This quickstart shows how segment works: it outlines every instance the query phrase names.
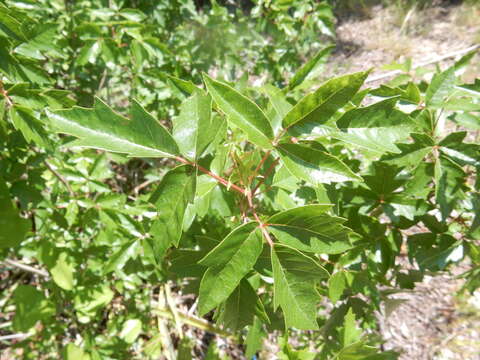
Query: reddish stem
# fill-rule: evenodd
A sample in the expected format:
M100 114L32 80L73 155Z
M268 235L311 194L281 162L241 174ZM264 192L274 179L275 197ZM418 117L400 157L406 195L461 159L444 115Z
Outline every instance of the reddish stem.
M245 195L245 190L240 187L221 177L208 170L196 163L188 160L181 157L175 157L175 161L176 160L182 163L190 165L195 167L202 172L208 175L216 180L221 184L227 187L227 189L232 189L242 194L243 195Z
M246 190L246 195L250 209L255 219L258 223L263 235L267 242L272 248L274 244L274 243L266 227L268 227L261 220L255 210L254 203L253 205L252 195L249 190Z
M277 158L270 166L267 170L263 176L263 177L255 187L252 192L252 196L254 196L259 187L263 184L265 180L271 173L277 164L280 159L281 158Z

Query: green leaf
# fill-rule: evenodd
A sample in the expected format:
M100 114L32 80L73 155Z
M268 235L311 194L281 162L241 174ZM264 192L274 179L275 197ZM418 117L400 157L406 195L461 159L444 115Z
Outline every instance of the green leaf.
M142 108L137 102L133 101L130 110L132 119L130 120L116 113L98 98L96 98L94 108L90 109L77 107L66 110L47 111L48 117L58 132L72 135L79 138L74 144L78 146L100 149L114 152L125 153L133 157L173 157L178 154L178 147L174 140L164 127Z
M352 172L348 166L334 156L327 153L304 145L294 144L279 144L277 148L283 163L289 172L293 175L314 185L317 185L325 183L351 181L360 181L361 177Z
M288 90L291 90L298 86L309 76L313 69L317 67L320 63L324 62L326 58L335 47L335 45L328 45L317 52L314 57L302 66L294 75L290 81L288 85Z
M252 326L250 327L245 341L246 349L245 355L247 359L252 359L256 352L262 348L264 338L267 336L266 332L263 330L262 323L258 318L255 318Z
M349 111L337 121L337 125L343 131L337 132L333 132L329 135L341 141L366 149L380 155L386 152L401 153L395 144L408 138L410 133L414 128L414 122L404 113L394 109L397 99L394 98L385 100L366 107L359 108Z
M166 250L173 245L178 246L182 232L183 220L188 203L192 203L195 193L195 169L188 165L182 165L168 172L163 178L159 186L150 198L150 202L154 204L157 209L158 214L150 230L153 238L149 242L154 250L155 258L159 264L162 260Z
M331 209L332 205L307 205L305 206L293 208L274 215L267 220L268 228L280 242L301 251L331 254L337 254L345 251L351 248L352 246L349 240L349 234L350 230L341 224L346 220L325 214L327 210Z
M0 178L0 229L1 227L0 236L0 249L3 248L15 247L21 243L24 240L27 233L31 226L31 224L29 220L21 218L18 211L14 206L11 200L9 191L5 182L1 176Z
M55 314L55 307L48 301L43 293L30 285L19 285L15 290L13 296L13 301L15 304L15 316L13 320L13 328L17 331L25 332L34 327L37 321L48 319Z
M466 175L462 167L443 155L440 155L436 160L434 169L435 189L435 197L438 204L439 205L442 218L445 221L457 202L464 197L461 185L465 182L465 177Z
M223 239L221 243L218 245L201 260L200 264L209 267L202 279L199 292L199 309L200 315L203 315L227 299L241 281L253 267L262 250L263 245L262 234L256 222L251 222L240 226L235 229Z
M34 113L29 108L17 105L13 105L10 110L10 116L13 123L16 129L21 131L25 139L28 143L32 142L39 146L46 148L51 148L52 146L48 138L48 135L43 126L45 126L34 115Z
M44 60L45 58L44 53L52 52L56 55L62 55L61 50L52 40L54 39L57 32L58 24L41 24L35 28L34 32L35 36L29 39L28 41L21 44L14 49L14 53L15 52L24 56L33 58L39 60Z
M246 133L249 141L265 149L272 149L272 145L271 141L274 137L272 128L268 119L262 110L255 103L226 84L216 81L204 74L204 80L209 92L218 106L227 116L229 121Z
M74 300L74 307L77 312L78 320L82 323L89 323L97 310L108 305L113 298L114 294L112 290L106 285L96 285L85 287L78 287L75 289L76 293Z
M332 117L335 113L352 99L362 85L369 73L370 72L360 72L331 79L322 85L314 92L307 95L296 104L283 119L282 124L285 129L290 129L295 134L310 134L315 127L324 123Z
M271 250L271 257L274 281L274 308L281 307L283 311L285 319L285 325L287 329L293 327L304 330L318 330L316 305L319 301L320 297L315 287L315 283L323 278L328 277L328 272L314 260L298 251L285 245L275 244Z
M119 15L130 21L139 23L146 19L146 15L141 11L137 9L129 9L125 8L121 10L120 9Z
M347 280L344 271L338 271L331 276L328 283L328 295L333 304L335 304L341 297L347 285Z
M183 103L180 110L180 115L173 121L173 136L177 143L182 154L190 160L195 160L202 155L204 151L215 138L217 133L221 128L220 118L211 115L211 110L212 102L210 97L197 92Z
M265 322L269 322L268 316L267 316L263 305L255 291L246 279L242 279L240 283L231 295L230 295L221 308L218 321L224 324L225 327L236 331L243 329L247 325L253 324L254 316L256 315Z
M73 343L69 343L65 348L63 352L63 359L66 360L91 360L91 358L89 354L85 352L82 348L78 346Z
M142 325L141 320L137 319L130 319L124 322L121 332L120 331L119 337L126 342L130 344L134 342L140 334L142 330Z
M68 253L62 252L58 257L54 266L49 270L55 283L60 287L65 290L72 290L74 286L74 275L75 269L72 264L68 261L67 254Z
M383 359L382 357L376 358L375 356L376 350L374 347L367 345L362 341L357 342L345 347L335 356L334 360L376 360ZM397 356L393 356L390 358L384 358L387 359L397 359Z
M352 310L350 307L345 316L344 321L344 325L340 332L342 337L341 342L343 345L345 347L352 344L356 342L360 339L362 331L357 327L355 319L355 315Z
M105 266L104 271L103 269L105 275L113 271L122 269L125 264L135 253L138 247L139 243L137 240L132 240L123 245L120 249L111 256Z
M79 53L76 59L76 63L78 66L82 66L88 63L94 64L101 53L102 47L102 42L95 40L88 40L82 48Z
M454 90L455 80L455 67L451 67L444 72L435 74L430 84L427 89L425 96L425 102L427 107L434 108L438 108L442 106L444 102L448 95Z
M274 133L278 133L281 127L282 120L292 107L292 105L286 100L286 96L281 90L271 85L268 84L262 87L263 92L268 96L271 106L267 112L268 117L269 116Z

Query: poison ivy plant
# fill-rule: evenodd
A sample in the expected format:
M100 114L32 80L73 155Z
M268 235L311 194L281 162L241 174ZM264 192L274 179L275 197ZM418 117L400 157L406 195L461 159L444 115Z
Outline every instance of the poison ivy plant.
M301 40L292 49L284 49L292 36L308 37L318 29L332 35L330 8L322 1L256 2L249 14L259 21L248 23L243 9L213 2L204 6L190 1L155 2L111 1L108 7L101 2L9 1L0 7L0 138L0 215L0 258L8 276L2 279L0 310L7 318L0 335L18 335L8 349L24 359L48 357L70 359L191 358L221 358L216 341L203 348L194 347L187 329L210 332L233 343L245 343L245 357L264 351L263 339L278 337L278 358L333 359L397 359L397 353L381 351L376 315L392 293L413 288L425 273L434 274L468 257L473 267L464 274L467 289L475 291L480 264L478 178L480 147L473 131L479 129L479 82L464 84L460 73L473 53L421 83L405 75L377 88L366 88L367 71L316 81L329 47L321 49L302 66L291 57L306 46ZM265 74L272 83L251 82L236 71ZM259 35L271 31L279 40L277 53ZM220 33L228 37L221 42L208 42ZM252 48L243 49L243 43L253 38ZM248 60L252 55L259 59L253 66ZM407 270L401 257L410 260Z

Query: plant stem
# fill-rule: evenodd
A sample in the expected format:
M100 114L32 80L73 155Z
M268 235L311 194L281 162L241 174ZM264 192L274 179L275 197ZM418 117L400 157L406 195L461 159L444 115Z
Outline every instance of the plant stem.
M45 160L46 161L43 161L48 170L53 173L55 177L57 177L58 180L64 184L67 189L71 197L75 196L75 194L73 190L67 180L60 174Z
M257 213L254 206L252 198L252 194L248 189L246 195L250 209L256 221L258 222L263 235L267 242L272 248L274 244L274 243L267 229L265 224L262 222Z
M252 192L252 197L254 197L256 192L261 185L263 184L266 179L271 173L277 164L279 162L280 158L277 158L270 166L265 173L262 178L259 182L255 187Z
M49 278L49 274L46 271L34 268L30 266L13 260L7 259L3 261L4 263L18 268L28 272L34 273L43 277Z
M175 160L179 161L179 162L193 166L197 168L197 169L213 178L223 185L227 187L227 189L232 189L242 194L242 195L246 195L245 189L243 189L240 187L221 177L208 170L196 163L188 160L181 157L175 157Z
M202 330L227 338L234 340L236 339L234 335L214 325L203 319L195 317L191 315L186 314L182 312L177 312L179 317L184 323ZM159 309L153 311L159 316L166 319L173 320L174 318L170 311L166 309Z

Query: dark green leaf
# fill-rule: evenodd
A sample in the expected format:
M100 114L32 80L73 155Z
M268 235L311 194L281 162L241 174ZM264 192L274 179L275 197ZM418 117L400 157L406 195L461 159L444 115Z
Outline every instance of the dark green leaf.
M255 291L246 279L242 279L240 283L231 295L230 295L221 308L218 321L224 324L225 327L236 331L243 329L247 325L253 324L254 316L256 315L265 322L269 322L268 317L265 312L264 306L257 295Z
M28 230L31 226L31 222L26 219L20 217L17 209L13 206L9 191L4 180L0 176L0 228L2 229L0 232L0 248L14 247L20 244L24 240Z
M324 123L328 120L341 108L349 102L361 87L369 72L361 72L332 79L321 85L319 89L301 99L289 112L282 121L283 128L290 128L294 134L309 134L316 126Z
M314 185L325 183L351 181L357 181L362 179L351 170L344 163L332 155L325 152L308 147L304 145L292 144L281 144L277 147L284 165L289 170L291 174Z
M269 121L261 109L252 101L229 86L213 79L204 74L205 83L209 92L219 107L227 116L229 121L246 133L248 140L257 145L266 149L272 149L271 139L273 141L273 131Z
M325 61L325 59L335 47L335 45L328 45L317 52L312 59L311 59L300 68L294 75L290 81L288 86L288 90L291 90L298 86L308 77L312 70L318 66L321 63Z
M341 224L346 220L325 214L333 205L308 205L288 210L274 215L267 220L268 228L275 236L279 241L296 249L303 251L319 253L336 254L346 251L352 247L348 235L350 230Z
M239 226L223 239L221 243L218 245L200 261L201 264L209 267L202 279L200 287L199 311L201 315L206 313L227 299L235 289L243 278L253 267L262 250L263 245L262 234L256 222L251 222L246 224Z
M195 190L195 170L190 166L186 165L182 165L168 172L163 178L159 186L150 199L150 202L156 206L158 214L150 230L153 238L149 240L154 251L157 262L161 261L166 250L173 245L178 246L182 232L183 221L187 205L193 201Z
M298 251L285 245L276 244L271 250L271 254L274 282L274 308L281 307L284 314L286 328L294 327L299 329L308 330L313 330L318 329L316 305L319 301L320 297L315 287L315 283L323 278L328 277L328 272L314 260Z

